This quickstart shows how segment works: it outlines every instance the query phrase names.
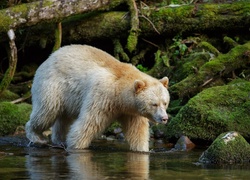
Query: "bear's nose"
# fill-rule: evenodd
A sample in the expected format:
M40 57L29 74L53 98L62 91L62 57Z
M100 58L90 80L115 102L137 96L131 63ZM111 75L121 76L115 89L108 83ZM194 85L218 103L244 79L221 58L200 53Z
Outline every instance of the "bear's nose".
M165 124L167 123L168 119L168 115L166 115L162 117L162 123Z

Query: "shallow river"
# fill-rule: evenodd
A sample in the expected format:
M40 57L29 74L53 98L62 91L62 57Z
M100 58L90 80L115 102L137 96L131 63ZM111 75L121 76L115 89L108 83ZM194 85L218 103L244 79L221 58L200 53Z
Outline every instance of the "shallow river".
M41 180L58 179L87 180L122 179L136 179L140 180L147 179L157 180L174 179L204 179L208 180L213 179L249 179L250 175L250 165L206 166L198 164L197 162L204 149L194 149L190 151L180 152L172 152L162 151L148 154L144 153L136 153L128 151L127 144L119 142L97 141L92 144L89 150L69 153L62 149L50 148L31 148L6 145L0 145L0 180L17 179L30 179Z

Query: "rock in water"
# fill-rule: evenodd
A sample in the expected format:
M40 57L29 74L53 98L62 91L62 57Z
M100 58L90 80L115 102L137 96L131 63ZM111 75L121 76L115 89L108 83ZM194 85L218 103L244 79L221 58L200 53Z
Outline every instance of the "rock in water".
M200 164L201 163L224 164L227 163L238 163L249 162L250 160L250 145L238 132L233 131L220 134L210 146L206 151L205 150L199 159Z
M176 150L187 151L185 150L190 150L195 147L195 144L186 136L181 136L178 140L174 147Z

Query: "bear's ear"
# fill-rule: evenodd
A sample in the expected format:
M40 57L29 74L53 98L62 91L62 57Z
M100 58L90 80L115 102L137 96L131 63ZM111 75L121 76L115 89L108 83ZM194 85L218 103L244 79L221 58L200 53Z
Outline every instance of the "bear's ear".
M163 85L164 87L168 88L169 81L168 77L163 77L160 81Z
M135 93L138 93L145 88L145 83L143 81L139 80L135 80L134 85L134 86Z

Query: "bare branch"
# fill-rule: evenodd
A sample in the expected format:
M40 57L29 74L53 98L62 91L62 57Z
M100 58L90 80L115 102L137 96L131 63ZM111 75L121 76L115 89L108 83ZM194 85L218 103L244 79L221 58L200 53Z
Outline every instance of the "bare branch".
M13 30L14 29L10 29L7 34L8 34L9 40L10 51L9 60L9 66L5 73L3 78L0 84L0 95L7 89L10 83L13 78L16 69L17 59L17 50L15 42L15 34Z

